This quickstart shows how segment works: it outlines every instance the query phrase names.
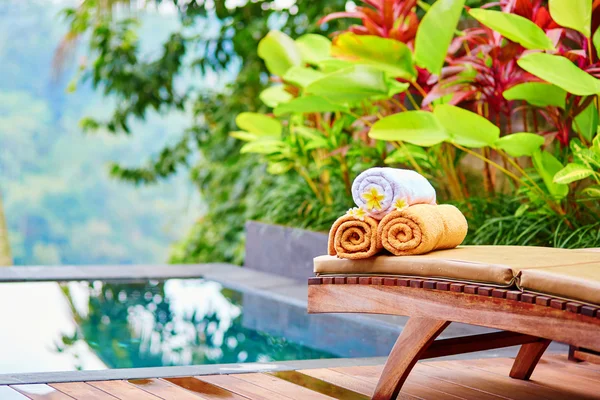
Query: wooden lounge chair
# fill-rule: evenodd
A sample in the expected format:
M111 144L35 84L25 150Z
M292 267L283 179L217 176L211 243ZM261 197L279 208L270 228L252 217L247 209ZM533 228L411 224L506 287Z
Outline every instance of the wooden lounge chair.
M385 255L363 260L347 260L329 256L317 257L314 262L317 277L309 279L308 313L368 313L401 315L410 317L389 356L372 399L395 399L416 362L421 359L472 352L517 345L521 347L510 373L511 378L529 379L542 354L553 340L591 351L591 356L600 351L600 252L532 247L498 246L465 246L454 249L439 251L422 256L394 257ZM434 340L453 321L502 330L493 333L439 340Z

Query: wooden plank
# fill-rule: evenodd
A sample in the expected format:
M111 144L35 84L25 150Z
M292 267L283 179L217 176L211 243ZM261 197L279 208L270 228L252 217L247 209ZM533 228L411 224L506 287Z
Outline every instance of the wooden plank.
M327 382L337 385L367 396L372 396L376 386L376 382L369 382L351 377L335 371L325 368L321 368L319 369L313 369L299 370L299 372L318 379Z
M336 399L359 400L369 400L369 396L349 389L336 384L319 379L297 371L281 371L268 373L269 374L299 386L327 395Z
M204 399L211 400L244 400L248 398L230 392L218 386L200 380L193 377L183 377L179 378L163 378L167 381L190 391Z
M238 379L233 375L208 375L206 376L199 376L195 378L212 384L234 393L235 393L253 400L289 400L289 397L284 396L270 390L245 381Z
M436 316L455 322L460 322L504 330L508 330L545 338L594 350L600 352L600 336L597 332L600 327L600 319L533 304L499 299L491 297L442 291L419 290L397 286L381 286L313 285L308 288L309 301L308 306L309 313L318 313L349 312L387 314L429 318Z
M137 379L135 380L128 380L129 383L149 393L166 400L193 400L206 399L181 387L160 379Z
M35 400L72 400L73 398L45 384L25 384L23 385L11 385L10 387L16 390L30 399Z
M54 383L49 385L57 390L74 398L74 399L97 400L114 400L117 398L84 382L70 382L68 383Z
M489 395L493 395L503 397L507 399L516 400L548 399L555 400L564 400L564 394L550 389L545 388L527 381L512 379L508 377L508 371L503 375L499 375L485 371L457 367L451 362L420 363L415 370L428 376L483 392Z
M425 386L444 393L464 399L491 400L497 400L502 399L502 397L491 395L452 383L435 379L415 371L408 379L406 385L411 385L416 384L420 387ZM340 367L338 368L331 368L332 370L343 373L347 375L376 382L379 377L380 371L377 367L373 368L353 367Z
M586 362L573 362L568 360L566 354L548 354L544 356L543 360L545 360L557 362L580 368L589 369L595 371L600 372L600 365L592 363Z
M514 332L502 331L483 334L446 339L440 339L433 342L421 357L420 359L436 358L446 356L487 350L507 347L535 342L539 341L539 338Z
M8 386L0 386L0 399L5 400L27 400L28 398L22 394Z
M125 381L121 380L114 380L110 381L94 381L86 382L93 386L122 400L157 400L159 397L152 395Z
M317 392L300 386L295 385L289 382L271 375L259 373L251 373L247 374L236 374L235 377L237 378L264 388L268 388L272 391L287 397L308 400L321 400L334 399L334 398Z
M531 383L538 384L538 387L544 387L553 389L562 394L562 398L596 398L600 392L600 380L595 380L589 379L584 376L565 369L561 370L554 368L547 363L539 363L533 374ZM483 359L481 360L456 360L454 368L462 366L471 369L476 369L488 372L493 372L499 375L507 373L510 368L510 360L506 359Z
M377 384L377 380L371 381L351 376L335 371L332 369L311 369L298 371L307 375L328 383L359 393L367 398L371 398L375 390ZM408 387L404 387L402 392L398 395L397 399L414 399L418 398L409 393L415 390L412 384ZM344 397L340 397L340 399L344 399Z

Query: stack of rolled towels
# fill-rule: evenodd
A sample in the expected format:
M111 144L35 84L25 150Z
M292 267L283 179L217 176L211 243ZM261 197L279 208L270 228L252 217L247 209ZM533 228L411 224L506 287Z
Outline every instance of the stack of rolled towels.
M453 248L461 244L467 233L468 227L466 219L459 209L451 205L437 205L435 190L426 178L412 170L388 168L371 168L361 173L354 181L352 187L352 195L357 207L350 209L347 213L336 220L329 233L328 253L342 258L353 259L368 258L386 250L391 254L399 256L424 254L436 250Z

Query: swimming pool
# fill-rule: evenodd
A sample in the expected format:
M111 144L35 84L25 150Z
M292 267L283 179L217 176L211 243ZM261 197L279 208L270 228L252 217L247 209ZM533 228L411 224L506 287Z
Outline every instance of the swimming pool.
M275 303L271 313L269 299L262 299L257 307L256 295L233 290L213 281L202 279L168 279L142 282L85 281L0 283L0 307L3 323L0 332L0 373L16 373L166 366L295 360L337 357L333 353L313 348L308 344L307 322L301 318L292 321L294 334L290 336L273 334L259 328L272 316L277 319Z

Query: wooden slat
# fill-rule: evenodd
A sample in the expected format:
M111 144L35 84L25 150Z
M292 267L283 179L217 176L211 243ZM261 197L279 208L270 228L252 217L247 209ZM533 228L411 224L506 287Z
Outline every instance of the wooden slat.
M302 373L297 371L282 371L278 372L267 373L292 383L337 399L358 400L369 400L369 396L335 384Z
M27 397L17 391L13 389L8 386L0 386L0 399L5 400L24 400L28 399Z
M84 382L71 382L69 383L54 383L49 385L57 390L70 396L75 399L96 400L114 400L117 398Z
M16 390L32 400L72 400L73 398L45 384L28 384L24 385L11 385L10 387Z
M549 354L545 356L544 355L543 360L547 360L553 362L564 364L573 367L590 370L595 371L600 373L600 364L591 363L587 362L573 362L567 359L567 356L564 354Z
M87 382L91 385L122 400L157 400L159 397L152 395L125 381L121 380L115 380L111 381L93 381Z
M208 376L198 376L196 378L220 387L229 391L235 393L253 400L289 400L289 398L267 389L245 381L236 378L235 375L210 375Z
M600 380L592 380L568 370L561 370L553 369L548 363L540 362L533 373L531 383L536 383L540 387L544 387L554 389L557 393L561 394L563 399L568 398L596 398L600 392ZM463 367L496 373L500 376L510 370L510 359L487 359L485 360L459 360L455 362L454 368Z
M600 364L600 354L592 353L580 350L575 350L573 355L576 360L586 361L591 363Z
M429 377L418 372L414 372L407 380L407 384L411 384L415 383L424 386L428 386L451 395L466 399L489 400L498 400L502 397L487 394L479 391L452 383L435 379L434 381ZM380 369L377 367L366 368L362 367L340 367L338 368L332 368L332 370L363 379L375 381L379 378L380 373Z
M218 386L200 380L193 377L183 377L179 378L163 378L167 381L197 394L203 399L212 400L242 400L248 398L230 392Z
M149 393L166 400L193 400L206 399L198 394L195 394L181 387L160 379L138 379L136 380L128 380L129 383Z
M237 378L264 388L268 388L272 391L287 397L308 400L330 400L334 398L300 386L295 385L289 382L271 375L259 373L251 373L247 374L236 374L235 377Z

